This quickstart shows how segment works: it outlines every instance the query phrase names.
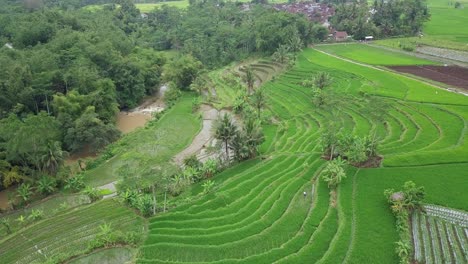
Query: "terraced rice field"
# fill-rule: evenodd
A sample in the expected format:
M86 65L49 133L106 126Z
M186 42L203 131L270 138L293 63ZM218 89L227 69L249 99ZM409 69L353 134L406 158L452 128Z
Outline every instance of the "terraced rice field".
M276 62L268 60L255 60L253 61L249 61L242 63L229 66L218 70L212 71L209 73L206 80L210 88L207 92L211 98L210 100L213 105L218 108L232 107L234 99L239 94L241 89L246 89L244 85L239 87L239 84L244 84L245 68L250 66L255 76L255 87L259 87L263 83L268 81L284 70L285 66Z
M411 223L412 237L414 249L414 258L421 263L468 263L468 213L450 209L444 207L429 205L424 207L428 214L417 212L412 214Z
M394 242L398 240L393 217L387 206L383 193L385 188L396 188L409 179L426 187L428 202L468 211L467 197L464 191L468 174L468 98L442 90L397 74L340 60L312 49L307 49L300 55L294 68L264 85L269 101L269 108L280 124L264 126L267 141L261 146L262 154L260 158L234 166L214 178L216 185L215 192L205 196L197 196L191 203L181 206L170 212L150 219L148 239L140 249L138 263L371 263L395 263L399 260L394 251ZM347 178L341 183L336 195L331 195L327 187L317 176L323 166L318 139L331 119L341 127L357 135L367 135L371 129L376 129L381 140L380 152L384 155L383 167L371 169L347 168ZM347 95L345 102L332 112L318 109L312 104L312 92L299 84L319 70L332 74L334 91ZM389 104L385 122L376 122L365 108L364 94L377 96Z
M17 232L12 236L0 241L0 263L43 263L53 256L58 256L65 253L71 256L83 253L87 248L88 242L92 240L99 232L99 226L105 223L111 225L112 230L119 230L123 232L143 232L143 219L138 216L129 209L121 205L117 201L111 200L105 200L89 206L84 207L64 213L53 218L46 219Z

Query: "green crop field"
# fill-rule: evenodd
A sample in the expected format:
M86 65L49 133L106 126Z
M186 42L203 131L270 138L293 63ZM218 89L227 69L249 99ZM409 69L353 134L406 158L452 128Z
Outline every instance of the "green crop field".
M214 177L216 185L214 193L194 199L191 203L183 205L168 213L150 219L148 238L138 254L138 263L343 263L395 263L399 260L393 250L398 237L393 218L382 192L388 188L397 188L410 179L427 188L427 202L468 211L467 195L464 191L468 174L468 98L462 95L451 93L401 75L344 61L309 48L300 54L295 67L264 85L269 101L269 107L281 125L269 125L264 128L268 139L262 147L262 158L239 164ZM330 203L333 199L326 186L317 176L325 161L320 158L319 138L330 119L341 127L360 135L366 135L374 126L381 140L380 152L385 156L382 168L366 169L347 168L347 177L339 187L336 202ZM299 84L318 71L328 72L333 78L333 90L352 97L335 114L317 109L312 103L312 92ZM362 94L373 94L389 104L385 122L375 122L363 108ZM383 52L379 57L375 52L365 60L372 64L391 63L394 58ZM200 185L195 185L191 193L200 193ZM408 64L410 59L405 55L404 59ZM306 198L301 194L307 192Z
M324 45L317 46L317 49L342 57L350 59L356 61L374 65L429 65L436 64L438 63L429 60L421 59L411 56L395 52L390 51L375 47L363 44L354 44Z
M455 1L435 0L428 0L428 4L431 12L431 20L425 25L424 32L431 37L437 38L442 40L446 40L463 43L468 45L468 32L465 27L468 23L468 1L464 0L458 1L465 7L458 9L454 8Z
M45 263L53 257L63 256L64 257L81 254L87 250L87 245L99 233L100 225L106 224L111 226L112 230L118 230L122 232L133 232L144 233L144 220L129 209L121 205L117 201L111 200L105 200L92 205L69 211L50 219L43 220L21 230L13 235L0 240L0 258L2 263Z

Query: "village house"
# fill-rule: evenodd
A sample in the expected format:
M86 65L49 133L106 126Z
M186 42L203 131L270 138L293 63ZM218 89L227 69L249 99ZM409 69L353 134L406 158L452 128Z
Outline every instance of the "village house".
M333 39L338 42L345 41L348 39L348 35L346 31L335 31L333 34Z

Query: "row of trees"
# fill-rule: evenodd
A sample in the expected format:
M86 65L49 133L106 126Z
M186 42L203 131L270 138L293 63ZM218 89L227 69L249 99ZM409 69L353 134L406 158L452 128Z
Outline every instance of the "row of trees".
M366 1L354 1L350 3L343 3L337 4L336 12L331 21L335 29L346 31L352 35L355 39L364 39L365 36L371 35L384 37L393 36L408 35L413 36L422 30L423 23L429 20L430 16L426 1L424 0L375 0L373 5L369 6Z
M327 36L323 34L325 29L319 25L315 25L302 16L285 12L279 12L268 6L254 5L248 10L243 10L240 3L212 1L195 1L185 10L173 7L166 6L149 13L148 18L135 34L140 44L162 50L174 48L193 55L207 67L213 67L226 64L232 61L242 59L254 52L272 54L282 45L289 45L303 47L312 42L322 40Z
M258 148L260 144L264 142L264 136L261 127L260 121L252 118L246 120L242 128L234 123L230 115L225 114L217 120L217 124L215 126L215 138L221 141L223 145L222 148L224 150L226 163L230 163L231 159L239 161L255 157L258 153Z

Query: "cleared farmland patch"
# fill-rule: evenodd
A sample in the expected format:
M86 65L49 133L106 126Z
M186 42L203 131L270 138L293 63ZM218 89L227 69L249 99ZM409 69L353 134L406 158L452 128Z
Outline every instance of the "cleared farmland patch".
M468 69L463 67L455 66L392 66L388 67L399 72L407 73L449 85L461 88L468 90Z

